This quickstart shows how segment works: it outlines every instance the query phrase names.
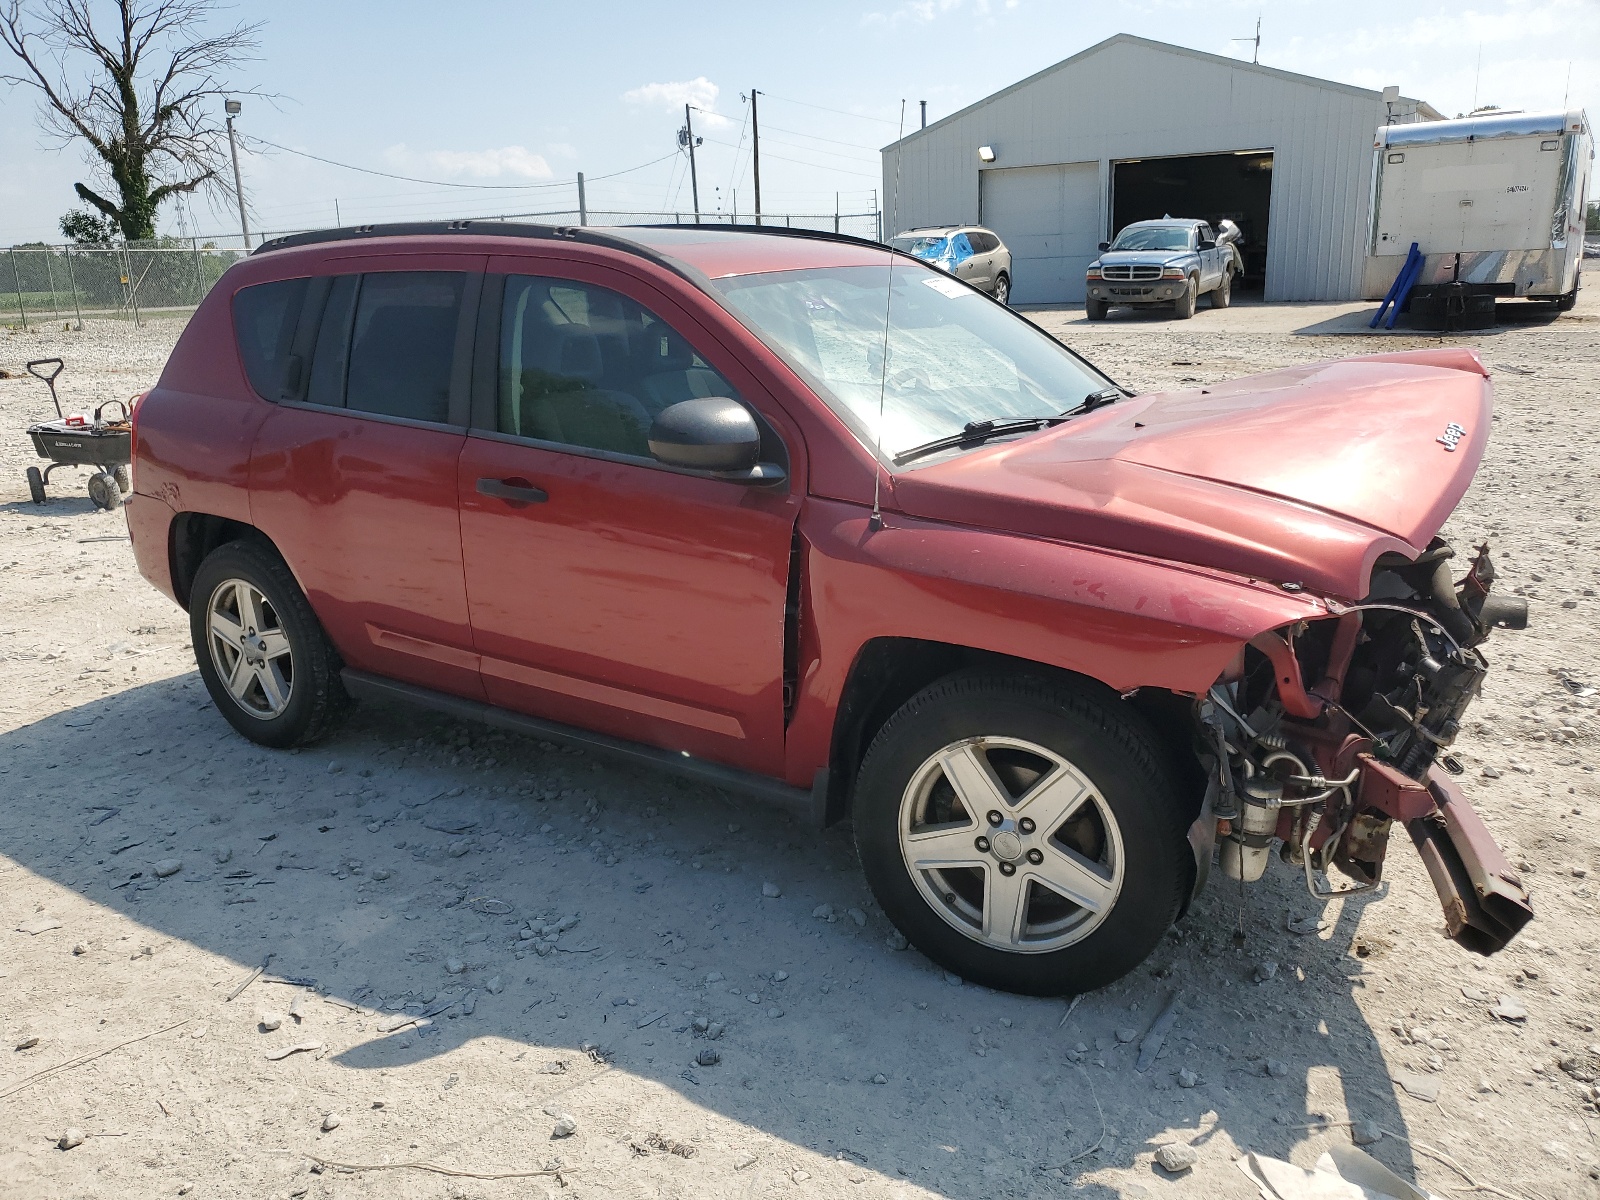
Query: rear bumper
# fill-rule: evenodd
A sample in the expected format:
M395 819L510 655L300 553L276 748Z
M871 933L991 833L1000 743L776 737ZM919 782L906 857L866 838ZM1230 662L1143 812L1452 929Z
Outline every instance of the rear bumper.
M171 525L176 515L171 507L159 498L137 492L129 497L123 508L135 557L140 573L152 584L176 603L181 603L176 596L171 563Z
M1533 917L1529 894L1476 811L1447 777L1435 768L1426 785L1436 807L1433 812L1408 820L1407 828L1440 897L1448 935L1468 949L1487 956L1505 947Z

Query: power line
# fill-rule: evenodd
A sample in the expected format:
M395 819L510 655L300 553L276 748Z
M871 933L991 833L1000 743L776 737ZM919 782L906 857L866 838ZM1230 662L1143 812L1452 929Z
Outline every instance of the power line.
M246 139L279 151L325 164L366 174L402 181L442 187L477 190L516 191L575 186L575 179L522 185L492 185L459 183L433 180L407 176L361 167L278 145L250 134ZM589 182L612 178L647 168L673 157L674 152L637 166L604 175L589 177Z
M830 164L822 164L789 158L782 156L769 154L767 157L799 165L804 165L815 169L832 171L864 178L880 178L877 174L859 172L837 167ZM705 140L714 144L736 149L733 144L722 142L716 139L706 138Z
M771 125L769 121L767 128L798 135L810 139L870 151L878 154L881 148L864 144L841 141L835 139L823 138L818 135Z
M893 126L898 124L894 121L850 112L812 103L774 95L769 93L763 93L781 101L855 118Z

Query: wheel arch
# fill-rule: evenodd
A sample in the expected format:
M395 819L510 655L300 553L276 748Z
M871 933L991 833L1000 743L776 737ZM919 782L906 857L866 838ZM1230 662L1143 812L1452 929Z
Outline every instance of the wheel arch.
M1140 688L1124 696L1094 677L1055 665L960 644L906 637L876 637L863 644L851 665L835 713L830 744L826 795L820 818L824 828L846 818L852 809L857 774L869 746L888 718L922 689L956 673L972 671L1041 677L1083 688L1133 712L1153 730L1196 815L1199 811L1205 786L1204 773L1194 748L1189 698L1160 688Z
M210 554L223 545L234 541L253 540L263 544L278 553L277 548L270 538L253 525L217 515L195 512L182 512L175 515L170 524L168 553L174 597L186 611L189 607L193 582L201 565Z

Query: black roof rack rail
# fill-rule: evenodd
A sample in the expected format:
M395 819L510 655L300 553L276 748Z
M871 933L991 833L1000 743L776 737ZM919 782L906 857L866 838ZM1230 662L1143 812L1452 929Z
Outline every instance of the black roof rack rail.
M312 245L369 238L457 234L587 242L656 258L652 250L619 234L586 226L557 226L499 221L452 220L442 221L369 224L287 235L263 241L251 254L257 254ZM836 232L790 228L785 226L734 224L673 224L664 223L617 228L663 229L706 229L716 231L784 236L830 241L883 249L883 244L873 240Z

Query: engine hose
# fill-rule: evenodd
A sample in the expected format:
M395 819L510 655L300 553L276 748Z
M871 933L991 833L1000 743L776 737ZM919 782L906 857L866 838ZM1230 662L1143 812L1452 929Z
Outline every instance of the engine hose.
M1475 631L1471 619L1462 611L1447 560L1442 558L1435 563L1431 582L1433 596L1437 605L1435 614L1440 622L1457 642L1470 645L1475 639Z

